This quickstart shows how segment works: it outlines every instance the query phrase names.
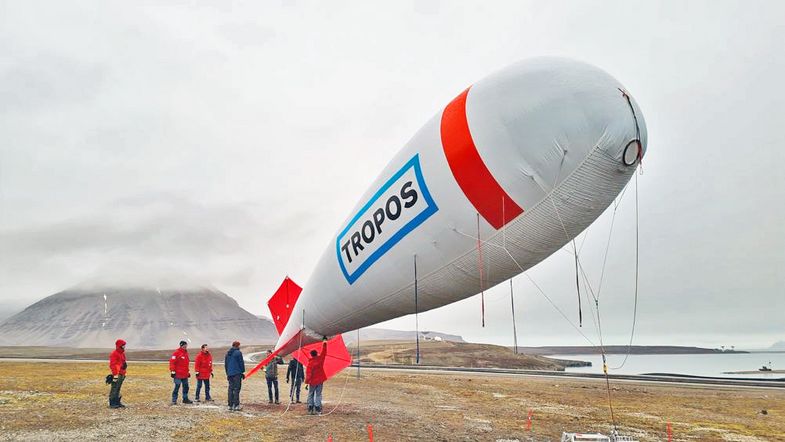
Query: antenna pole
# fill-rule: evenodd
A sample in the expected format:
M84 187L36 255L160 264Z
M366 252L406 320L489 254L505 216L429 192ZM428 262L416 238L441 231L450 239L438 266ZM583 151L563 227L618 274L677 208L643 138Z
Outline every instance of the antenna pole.
M513 280L511 277L510 282L510 298L511 302L512 322L513 327L514 347L514 353L518 355L518 346L517 335L515 315L514 301L513 290Z
M414 287L415 309L416 337L416 364L420 364L420 355L419 332L419 328L418 311L419 313L418 304L418 287L417 268L417 264L416 253L414 256Z
M358 329L357 332L357 377L359 380L360 376L360 329Z

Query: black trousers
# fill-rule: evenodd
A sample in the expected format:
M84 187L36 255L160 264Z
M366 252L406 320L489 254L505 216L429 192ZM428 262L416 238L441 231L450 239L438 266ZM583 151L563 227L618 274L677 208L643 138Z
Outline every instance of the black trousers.
M266 378L267 385L268 389L268 395L269 401L273 402L273 388L274 390L274 396L275 402L279 402L279 393L278 378Z
M296 379L298 380L293 380L290 389L290 400L295 400L299 402L302 383L304 381L301 379Z
M109 404L112 405L118 404L120 401L120 391L126 375L117 375L117 381L112 383L109 395Z
M202 380L203 379L197 379L196 395L196 400L199 400L200 396L200 392L203 384L205 388L205 399L209 401L210 399L211 401L210 388L210 378Z
M242 374L238 374L236 375L228 376L228 406L240 406L240 393L242 385Z
M189 385L188 378L173 378L174 388L172 394L172 403L176 403L177 401L179 389L182 385L182 394L183 400L188 399Z

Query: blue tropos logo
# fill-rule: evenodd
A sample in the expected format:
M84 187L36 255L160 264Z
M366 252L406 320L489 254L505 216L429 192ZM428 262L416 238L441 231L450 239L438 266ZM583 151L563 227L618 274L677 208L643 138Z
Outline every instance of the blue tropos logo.
M439 210L430 194L424 181L418 155L415 155L380 188L349 222L336 238L336 252L339 265L347 281L351 284L355 281L372 265L409 233Z

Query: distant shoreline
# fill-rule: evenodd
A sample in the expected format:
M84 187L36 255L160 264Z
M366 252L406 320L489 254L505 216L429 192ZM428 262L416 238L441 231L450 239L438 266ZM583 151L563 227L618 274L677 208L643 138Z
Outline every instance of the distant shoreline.
M696 354L739 354L750 353L750 351L742 350L726 350L684 346L630 346L629 353L637 355ZM554 355L582 355L601 354L599 347L591 346L543 346L539 347L518 347L518 352L528 354L545 356ZM628 354L628 345L623 345L604 346L605 354Z

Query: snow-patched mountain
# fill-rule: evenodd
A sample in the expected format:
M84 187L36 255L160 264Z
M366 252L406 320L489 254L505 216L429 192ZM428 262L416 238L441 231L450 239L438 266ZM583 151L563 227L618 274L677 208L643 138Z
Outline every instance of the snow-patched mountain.
M77 287L47 297L0 323L0 345L89 347L94 348L113 347L115 340L121 338L128 342L128 348L162 349L176 347L180 340L190 341L194 346L207 343L213 346L229 345L234 339L246 343L268 343L277 341L277 334L271 321L258 318L240 307L236 301L218 289L202 287L178 289L174 288L138 287Z

